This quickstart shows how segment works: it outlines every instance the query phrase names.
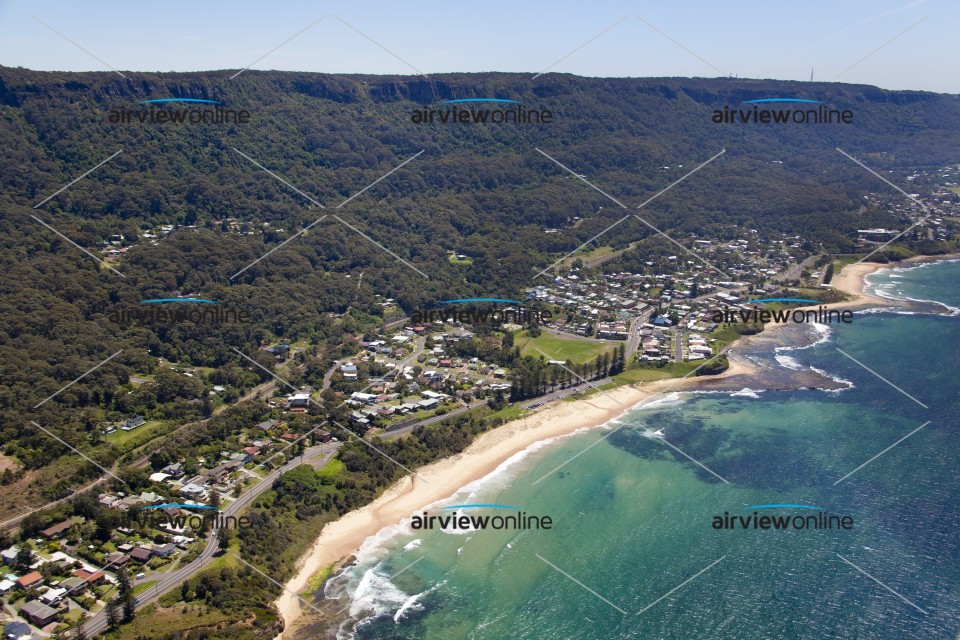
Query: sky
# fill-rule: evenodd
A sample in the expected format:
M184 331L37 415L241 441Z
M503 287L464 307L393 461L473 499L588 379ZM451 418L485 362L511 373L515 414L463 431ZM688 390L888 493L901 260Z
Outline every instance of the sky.
M454 0L399 2L213 1L0 0L0 65L45 70L94 71L200 71L249 68L332 73L401 74L498 71L531 73L558 72L597 77L736 77L810 80L844 82L960 94L960 77L956 66L960 56L960 0L817 0L785 2L749 0L707 0L569 2Z

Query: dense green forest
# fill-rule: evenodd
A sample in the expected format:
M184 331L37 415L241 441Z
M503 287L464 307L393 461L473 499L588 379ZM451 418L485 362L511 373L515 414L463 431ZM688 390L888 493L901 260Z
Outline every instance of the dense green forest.
M0 67L0 158L5 184L0 199L3 310L0 322L0 442L22 471L44 473L2 480L43 486L43 499L59 496L99 474L86 462L50 470L67 448L31 425L33 420L107 465L125 452L99 439L97 424L138 414L181 423L210 416L209 384L228 384L234 397L265 378L249 370L233 347L273 367L259 349L269 343L302 341L316 346L306 370L318 372L383 320L382 299L391 297L406 312L439 299L476 295L518 297L539 270L622 217L624 211L536 151L541 149L628 205L634 207L725 147L727 154L644 209L644 217L682 242L697 237L740 238L744 228L801 234L810 250L849 252L858 226L897 226L897 215L861 206L863 194L886 187L834 150L837 146L891 175L954 160L960 129L960 101L956 96L840 84L724 79L591 79L557 74L534 86L521 74L450 74L427 79L251 71L232 81L226 72L172 74L61 73ZM776 95L812 97L854 112L853 125L761 126L715 125L711 110ZM411 122L411 112L448 98L505 97L554 113L549 125L430 125ZM140 109L139 101L169 97L216 99L226 109L250 111L250 122L230 124L110 123L110 110ZM186 322L112 321L118 311L136 309L141 299L196 294L249 314L247 322L209 325ZM71 243L99 255L105 243L122 235L125 252L112 264L123 276L101 266ZM617 248L646 238L651 232L639 223L619 225L603 239ZM622 255L610 267L633 268L651 251L673 251L659 240ZM206 368L202 382L184 381L157 366L158 360ZM322 210L232 150L248 155L324 205ZM427 279L334 218L341 218L426 273ZM114 353L114 358L35 410L36 404ZM422 150L421 155L340 209L338 205ZM522 386L533 390L549 383L532 363ZM120 154L37 208L36 204L120 150ZM234 278L238 271L308 226L309 230ZM448 250L470 256L466 265L449 262ZM154 384L138 386L130 376L151 376ZM162 225L175 225L169 236L156 231Z

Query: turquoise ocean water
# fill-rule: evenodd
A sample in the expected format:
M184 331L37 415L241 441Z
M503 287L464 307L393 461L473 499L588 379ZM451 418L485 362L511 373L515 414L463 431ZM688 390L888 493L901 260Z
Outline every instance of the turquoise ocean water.
M366 639L427 638L432 639L569 638L586 639L813 638L955 639L960 637L960 421L960 316L873 311L856 315L852 325L791 329L816 341L807 348L744 355L766 367L814 368L854 386L842 391L801 390L675 395L627 414L614 424L535 446L492 475L429 510L434 516L444 504L491 503L514 506L554 520L550 531L414 531L405 525L390 528L366 542L356 565L327 582L324 598L346 607L351 616L338 635ZM804 505L854 518L851 530L716 530L711 525L716 514L753 515L747 506L770 504ZM942 262L909 269L889 269L870 276L871 287L884 295L936 301L960 308L960 262ZM721 481L650 435L655 431L730 483ZM836 485L837 481L928 421L927 425ZM806 515L818 511L785 508L760 511L761 515ZM913 401L838 351L842 350L913 397ZM476 509L472 514L509 514L506 510Z

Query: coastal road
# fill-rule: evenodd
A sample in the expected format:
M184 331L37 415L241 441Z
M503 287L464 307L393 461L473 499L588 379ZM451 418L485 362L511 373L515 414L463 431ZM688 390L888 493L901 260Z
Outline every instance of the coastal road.
M629 328L628 338L625 350L625 362L630 363L638 348L640 343L640 332L642 325L650 315L646 313L647 314L631 318Z
M392 430L387 431L380 435L380 437L392 439L408 434L417 427L429 425L461 414L486 403L486 400L477 400L467 405L462 406L447 413L435 416Z
M613 378L609 377L590 381L590 383L581 382L576 385L563 389L558 389L549 393L520 403L520 406L525 409L536 408L574 394L588 391L595 387L601 387L606 384L613 382Z
M156 584L138 596L137 608L141 608L178 586L201 570L214 559L218 546L216 535L210 535L204 548L200 555L187 565L167 574L150 574L141 580L135 581L135 584L157 580ZM265 476L261 481L230 504L221 512L223 516L236 516L272 485L280 475L289 471L315 456L322 456L318 463L323 465L335 456L342 443L333 442L305 449L304 454L296 458ZM107 629L107 620L105 608L90 618L85 627L86 633L91 636L101 633Z

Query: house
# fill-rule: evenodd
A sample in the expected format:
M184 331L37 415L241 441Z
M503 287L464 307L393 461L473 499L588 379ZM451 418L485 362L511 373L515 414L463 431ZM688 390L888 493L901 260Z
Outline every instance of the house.
M5 565L12 565L14 562L16 557L19 552L19 547L15 546L11 546L11 547L0 552L0 557Z
M207 490L204 486L192 483L189 483L180 488L179 494L185 498L198 499L206 498Z
M207 472L206 476L210 481L219 482L230 473L240 468L245 462L249 460L251 456L241 453L232 455L230 459Z
M83 580L86 584L91 585L99 584L105 579L106 575L104 571L100 570L93 572L91 572L85 569L79 569L72 572L73 578L68 579L68 581L75 579ZM119 558L125 558L127 562L129 558L123 554L114 553L107 556L108 564L117 565L121 563L109 561L111 556L116 556ZM66 580L65 582L62 586L66 586Z
M37 600L32 600L25 603L20 609L20 613L29 620L39 627L44 627L54 621L57 614L57 611Z
M277 423L273 420L266 420L257 424L256 427L262 431L266 432L271 430Z
M131 508L137 506L141 504L140 500L138 496L127 496L122 499L117 503L113 506L123 511L126 511Z
M126 565L130 559L125 553L115 552L107 555L105 558L109 566L121 567ZM92 583L93 579L97 578L96 582L101 582L104 576L102 571L87 575L89 572L82 569L74 572L73 576L81 577Z
M128 419L121 428L121 430L126 431L131 431L145 424L145 417L138 415L132 418Z
M4 626L3 633L5 640L32 640L32 630L28 624L19 621L15 621Z
M55 605L60 602L67 593L67 589L63 588L51 588L39 598L43 604L50 605Z
M251 457L258 455L260 452L261 448L257 446L249 446L242 449L244 453Z
M178 463L172 463L161 469L161 472L169 475L174 478L178 478L182 477L185 473L182 463L176 462Z
M176 545L170 543L166 543L168 544L157 545L153 547L152 552L155 555L162 557L168 557L173 554L176 549Z
M132 560L142 563L147 562L151 558L152 554L151 550L146 549L141 547L137 547L131 551L129 555Z
M351 394L351 400L370 405L376 404L377 395L360 392L355 392Z
M283 359L289 354L290 350L290 344L280 344L278 345L270 346L265 349L266 352L277 357L279 359Z
M310 393L295 393L287 397L287 407L291 409L296 408L305 408L309 405L310 399Z
M88 588L88 582L82 578L76 577L72 577L63 581L60 585L66 592L67 596L72 596L80 594Z
M69 529L72 524L71 520L65 520L42 531L41 534L44 538L51 539L57 537Z
M17 579L16 584L23 589L29 589L38 586L43 583L43 577L39 572L34 571Z
M358 370L356 365L351 362L348 362L340 366L340 371L344 378L349 379L356 379L358 374Z
M5 594L12 590L15 585L13 581L5 579L0 582L0 594Z
M99 494L99 505L106 507L114 507L119 501L119 497L109 494Z

